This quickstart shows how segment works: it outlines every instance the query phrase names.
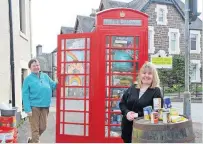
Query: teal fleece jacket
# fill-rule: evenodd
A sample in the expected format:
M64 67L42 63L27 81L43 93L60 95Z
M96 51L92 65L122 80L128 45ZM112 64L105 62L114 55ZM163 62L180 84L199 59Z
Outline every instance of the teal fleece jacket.
M52 92L52 90L56 89L56 87L57 83L52 80L48 75L42 72L40 72L40 76L38 77L36 74L32 73L26 77L23 83L22 94L24 109L25 112L27 113L32 111L32 107L49 107L51 102Z

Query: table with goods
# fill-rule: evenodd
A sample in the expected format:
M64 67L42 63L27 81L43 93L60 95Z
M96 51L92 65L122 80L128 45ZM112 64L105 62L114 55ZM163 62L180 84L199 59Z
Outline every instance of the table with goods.
M184 116L179 114L178 110L176 108L172 107L170 98L164 98L164 106L165 107L161 108L161 99L159 98L154 98L153 101L153 108L152 106L148 106L143 108L144 116L145 117L137 118L133 121L133 125L132 142L135 143L186 143L191 143L195 141L195 138L193 130L192 121L188 119Z

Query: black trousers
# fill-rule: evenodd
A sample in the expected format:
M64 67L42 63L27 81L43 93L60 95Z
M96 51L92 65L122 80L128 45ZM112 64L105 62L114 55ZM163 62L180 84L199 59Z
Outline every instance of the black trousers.
M131 143L132 141L132 131L133 127L132 129L133 125L133 122L132 121L128 121L126 117L123 117L122 120L121 128L122 128L121 138L122 138L124 143Z
M123 139L123 142L126 143L131 143L131 139Z
M131 126L125 127L122 131L121 137L122 137L124 143L131 143L132 139L132 124Z

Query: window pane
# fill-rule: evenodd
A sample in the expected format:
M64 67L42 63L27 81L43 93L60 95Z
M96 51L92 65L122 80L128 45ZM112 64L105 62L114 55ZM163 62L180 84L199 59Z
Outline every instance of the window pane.
M198 38L197 37L197 35L195 34L191 34L191 36L190 37L194 39Z
M125 36L127 37L113 36L111 40L112 42L112 47L121 48L133 48L134 42L134 37L129 37Z
M66 42L66 49L78 49L85 48L85 38L78 38L76 39L67 39Z
M85 64L83 63L79 63L75 62L77 63L70 63L66 64L66 69L65 73L70 74L84 74L85 68Z
M176 40L177 38L177 33L172 32L171 34L171 38L172 40Z
M133 76L127 75L128 76L124 75L113 75L112 77L111 84L115 86L128 86L132 85L133 80Z
M196 42L197 35L191 34L191 50L196 50L196 44L197 40Z
M148 48L150 51L151 47L152 35L152 31L150 30L148 33Z
M113 62L112 67L112 71L117 72L133 72L133 62Z
M60 134L63 134L63 124L60 124Z
M85 51L66 51L66 60L67 62L76 61L84 61L85 57Z
M83 100L65 100L65 110L72 110L85 111L89 111L89 100L86 100L86 102ZM86 104L86 110L85 107L85 102Z
M84 136L84 125L79 125L69 124L65 124L64 133L66 135L73 135Z
M76 123L84 123L84 112L65 112L65 118L64 116L65 121L63 122Z
M196 41L191 40L191 50L196 50Z
M161 16L159 16L159 21L162 22L163 22L163 17Z
M88 99L89 95L89 90L87 87L86 91L86 95L85 92L85 88L79 88L77 87L73 88L75 87L68 88L70 87L66 87L65 92L65 97L70 98L82 98L87 97Z
M135 37L135 42L136 48L139 48L140 44L140 37L138 36Z
M192 71L191 76L191 80L194 81L196 80L197 74L196 76L197 69L197 65L196 64L192 64L191 69L191 73Z
M174 52L175 52L176 48L176 40L171 40L171 51Z
M159 21L162 22L164 21L164 10L162 9L160 9L159 14Z

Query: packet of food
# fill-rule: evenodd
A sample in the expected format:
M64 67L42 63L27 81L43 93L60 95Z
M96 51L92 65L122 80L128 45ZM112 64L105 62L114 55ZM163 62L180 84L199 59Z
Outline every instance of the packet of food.
M159 119L159 120L163 120L163 110L161 108L159 111L158 109Z
M173 116L175 115L171 116L171 121L172 123L176 123L181 121L181 116Z
M170 108L170 115L173 116L179 116L179 115L178 111L174 108Z

